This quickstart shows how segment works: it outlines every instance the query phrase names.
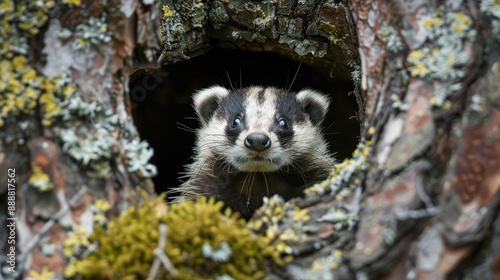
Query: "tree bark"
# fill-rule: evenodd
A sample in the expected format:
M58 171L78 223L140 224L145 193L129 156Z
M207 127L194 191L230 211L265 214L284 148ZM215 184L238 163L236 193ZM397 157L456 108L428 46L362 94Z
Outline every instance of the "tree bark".
M475 277L490 279L498 277L498 245L498 224L500 139L497 132L499 128L499 100L496 70L498 37L495 33L495 27L498 22L493 6L485 2L461 1L446 1L440 4L423 1L350 1L349 6L356 23L362 69L362 88L366 93L365 118L360 147L351 160L339 166L330 182L312 187L306 200L298 200L295 204L308 210L312 218L303 225L314 232L302 233L310 248L304 249L305 242L300 242L295 246L299 254L289 268L307 274L311 273L333 278L361 276L394 279L410 278L427 279ZM300 232L292 223L284 221L281 231L291 228Z
M158 39L159 12L152 5L137 1L63 1L7 1L2 1L1 25L1 46L2 76L1 87L0 170L1 219L0 240L2 248L0 279L24 278L28 276L39 276L45 272L44 278L62 278L66 262L63 246L66 237L81 229L91 232L97 219L104 221L118 214L140 199L136 192L142 189L151 193L152 185L150 178L156 170L148 164L150 148L140 141L132 120L128 99L128 80L133 71L132 56L134 50L141 50L154 66L160 43Z
M354 79L362 129L358 148L349 159L337 165L329 179L308 189L305 196L285 203L278 198L269 199L247 224L257 234L275 236L286 243L294 260L283 267L270 265L269 270L276 277L299 279L319 277L349 279L356 277L397 279L477 278L484 279L500 277L500 221L498 217L500 194L500 104L498 58L500 8L492 1L384 1L372 0L340 2L330 1L164 1L155 4L151 1L65 1L39 6L27 1L6 1L6 12L2 14L2 62L1 133L0 193L4 202L1 232L3 278L45 274L62 279L65 265L63 242L81 227L89 231L98 223L119 214L140 198L137 190L152 190L150 178L156 171L147 163L151 150L140 141L132 121L127 93L129 76L137 69L157 69L160 63L175 63L206 53L213 44L257 51L271 51L326 69L349 69ZM26 7L32 17L22 17ZM8 262L14 256L14 267Z
M484 2L464 1L448 1L441 3L395 1L390 3L351 1L350 6L356 20L367 95L365 131L362 136L366 138L372 128L374 141L369 158L370 168L365 174L360 220L355 238L356 244L347 255L350 268L370 274L384 274L389 278L401 278L411 272L418 278L435 277L464 277L495 278L494 259L499 257L498 248L487 246L498 241L498 209L500 184L497 179L500 171L500 139L495 131L500 127L497 86L495 82L498 38L494 32L498 19L493 13L494 7ZM391 26L395 30L380 35L385 26ZM397 39L403 44L397 48Z

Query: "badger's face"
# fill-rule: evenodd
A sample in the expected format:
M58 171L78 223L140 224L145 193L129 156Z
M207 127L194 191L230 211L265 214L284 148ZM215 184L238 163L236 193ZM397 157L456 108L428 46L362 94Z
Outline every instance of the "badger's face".
M329 101L327 97L313 90L303 90L297 93L292 93L275 88L251 87L232 91L222 87L215 86L196 93L194 97L194 105L202 126L198 132L197 147L197 154L202 157L216 157L240 171L247 172L274 172L286 166L294 166L295 162L308 154L318 154L313 151L325 152L326 146L320 128L321 123L328 109Z

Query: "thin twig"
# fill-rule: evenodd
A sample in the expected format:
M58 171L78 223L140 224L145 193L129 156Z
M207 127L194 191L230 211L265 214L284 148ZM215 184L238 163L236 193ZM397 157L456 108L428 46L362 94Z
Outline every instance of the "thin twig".
M25 261L27 257L33 249L39 242L44 235L51 229L53 225L69 212L70 208L76 204L87 191L87 187L83 186L70 200L68 204L63 206L50 220L45 223L37 234L31 239L26 246L26 248L19 258L21 265Z
M291 83L287 90L287 91L291 91L290 90L292 87L294 83L295 79L296 79L302 64L302 60L301 60L295 74Z
M160 235L158 245L154 252L156 257L153 263L148 276L147 280L151 280L156 279L161 263L170 275L175 279L178 275L177 271L164 251L165 246L167 241L167 224L159 224L159 231Z

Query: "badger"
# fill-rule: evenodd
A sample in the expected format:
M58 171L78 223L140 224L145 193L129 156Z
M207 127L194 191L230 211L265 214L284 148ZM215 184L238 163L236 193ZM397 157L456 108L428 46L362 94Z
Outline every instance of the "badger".
M246 88L230 90L220 86L213 86L197 92L193 95L194 107L200 123L200 128L195 131L196 139L194 149L193 163L186 166L185 181L175 190L180 193L175 202L202 196L213 197L217 200L223 201L225 205L248 219L263 203L263 197L279 194L286 200L302 195L304 188L319 180L326 178L336 161L330 152L321 126L331 100L324 95L311 89L305 89L296 93L272 87L251 86Z

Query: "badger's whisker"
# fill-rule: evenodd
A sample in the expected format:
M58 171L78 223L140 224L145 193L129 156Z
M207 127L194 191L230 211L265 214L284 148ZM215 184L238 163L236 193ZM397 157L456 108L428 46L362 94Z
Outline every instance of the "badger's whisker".
M252 191L255 178L255 177L257 173L255 172L250 173L248 174L252 174L251 182L250 182L248 194L247 199L247 207L251 206L250 205L250 199L252 196Z
M267 197L268 197L270 196L269 187L266 176L266 173L262 173L264 181L265 181L265 184L267 193Z

